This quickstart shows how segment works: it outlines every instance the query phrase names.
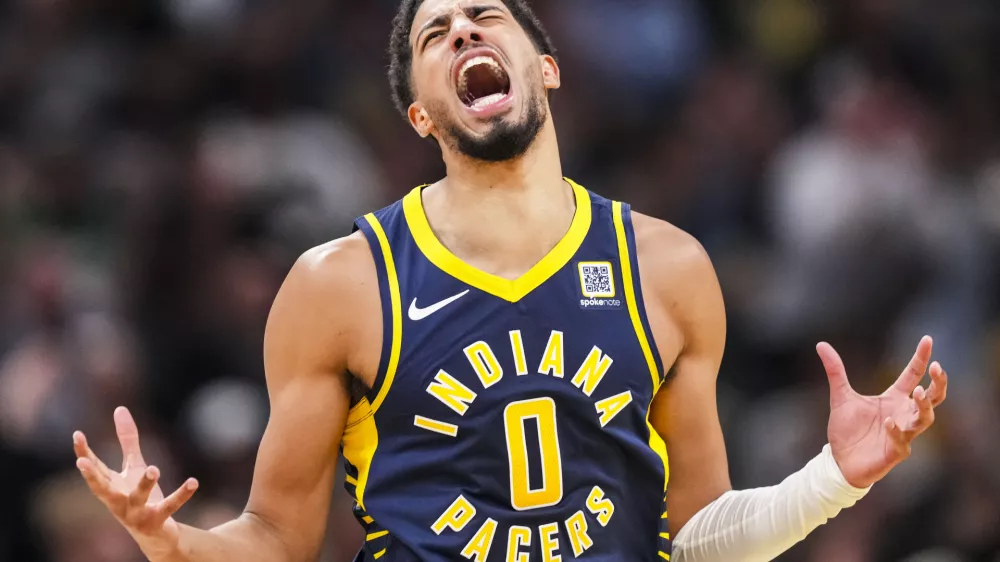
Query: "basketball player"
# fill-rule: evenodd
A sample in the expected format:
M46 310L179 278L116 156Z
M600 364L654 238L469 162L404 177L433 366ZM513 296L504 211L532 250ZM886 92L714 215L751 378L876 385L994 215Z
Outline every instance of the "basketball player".
M829 444L801 470L774 487L731 491L714 389L725 341L723 300L710 261L696 240L672 226L595 195L562 176L557 139L546 96L561 83L550 40L524 0L403 0L391 38L391 80L397 102L417 134L437 140L448 172L442 181L414 190L400 202L357 220L355 234L308 251L294 266L273 304L263 348L272 413L259 452L249 503L240 518L211 530L194 529L171 518L198 488L193 479L165 498L157 484L161 472L142 457L136 423L123 407L114 416L125 459L122 472L112 471L95 456L81 433L73 435L78 467L91 488L154 562L278 562L316 559L322 542L339 451L346 457L346 486L356 500L355 514L367 532L358 560L401 561L555 562L575 559L624 562L770 560L857 500L909 454L911 441L933 422L935 408L946 396L946 375L938 363L930 365L931 385L919 386L931 356L931 338L924 338L896 383L879 397L853 392L838 354L824 342L816 347L830 382Z

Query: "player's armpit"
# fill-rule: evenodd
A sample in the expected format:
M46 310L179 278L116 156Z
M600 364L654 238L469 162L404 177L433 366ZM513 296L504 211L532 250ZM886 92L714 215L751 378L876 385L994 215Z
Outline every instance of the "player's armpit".
M326 527L340 443L350 404L350 372L364 371L364 350L380 348L380 341L360 343L358 337L372 338L357 328L369 317L382 326L374 260L363 237L356 235L309 251L295 264L274 301L265 333L264 356L271 410L269 421L258 454L250 498L243 518L212 530L213 534L238 540L250 530L273 537L268 547L281 555L267 560L305 560L317 558Z
M666 443L669 460L668 510L672 537L697 512L731 489L726 452L717 407L716 382L725 344L726 322L722 294L711 262L701 245L691 236L664 222L634 213L640 272L647 314L665 367L671 374L651 405L650 422Z

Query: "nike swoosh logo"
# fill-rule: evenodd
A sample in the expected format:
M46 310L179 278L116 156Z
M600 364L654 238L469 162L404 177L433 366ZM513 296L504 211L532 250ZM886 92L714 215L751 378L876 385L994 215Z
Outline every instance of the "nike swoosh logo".
M412 301L408 311L409 318L414 321L418 321L428 317L468 294L471 291L467 290L463 292L424 308L418 308L416 298Z

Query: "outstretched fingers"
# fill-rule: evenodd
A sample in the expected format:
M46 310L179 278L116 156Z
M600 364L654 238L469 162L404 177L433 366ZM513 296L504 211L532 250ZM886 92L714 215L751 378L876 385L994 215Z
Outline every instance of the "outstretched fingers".
M922 386L918 386L913 393L913 399L916 406L916 413L913 419L912 423L907 432L911 438L921 433L929 427L934 422L934 410L932 402L926 390Z
M174 514L184 505L188 502L197 490L199 485L197 479L190 478L176 490L157 505L155 509L157 516L160 520L164 520Z
M112 471L105 464L93 451L89 446L85 435L79 431L73 433L73 445L74 451L78 459L88 459L93 466L93 469L105 478L109 478Z
M818 354L822 362L828 377L831 390L831 402L834 406L845 396L853 392L853 390L847 377L846 370L842 360L839 355L830 344L821 341L816 348Z
M169 497L163 498L157 485L162 474L156 466L146 466L141 454L138 432L134 419L126 408L120 407L114 413L116 432L123 451L123 470L121 474L109 469L91 450L82 432L75 432L73 436L74 450L78 458L76 465L91 491L125 527L132 531L142 533L154 533L162 530L163 523L191 499L198 487L198 481L189 479Z
M135 507L144 506L147 502L151 492L156 485L160 476L160 472L158 468L154 466L150 466L145 469L142 477L136 486L129 494L129 505Z
M926 394L934 407L938 406L946 399L947 393L948 378L947 374L938 362L933 362L930 367L930 371L931 383Z
M82 457L77 459L76 465L82 476L93 494L100 500L110 509L117 510L117 505L120 494L112 486L110 479L99 471L93 462L88 457Z
M914 354L907 366L893 385L893 389L906 394L910 395L919 384L925 373L932 353L933 341L930 336L924 336L920 341Z
M129 410L125 406L117 407L114 413L114 419L116 428L116 432L122 448L123 458L123 471L130 467L133 468L145 468L145 463L141 453L137 426Z

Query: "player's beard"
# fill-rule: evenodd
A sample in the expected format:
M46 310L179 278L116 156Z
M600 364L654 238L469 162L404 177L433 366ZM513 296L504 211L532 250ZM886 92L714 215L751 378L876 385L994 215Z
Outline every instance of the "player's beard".
M547 107L544 101L544 89L537 80L527 80L530 85L527 90L533 93L526 103L526 110L519 120L511 122L504 116L497 116L491 122L491 128L485 134L477 136L473 135L451 118L443 104L431 104L428 108L432 118L441 125L440 130L445 132L444 142L468 157L487 162L502 162L517 158L525 154L539 134L547 118Z
M488 133L480 137L469 135L467 131L453 125L448 133L455 139L457 150L472 158L488 162L501 162L511 160L521 156L526 152L537 137L545 122L545 109L543 104L536 100L531 100L522 119L514 123L498 118Z

